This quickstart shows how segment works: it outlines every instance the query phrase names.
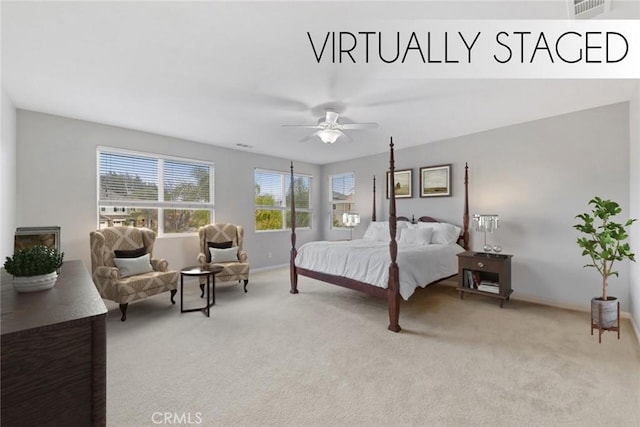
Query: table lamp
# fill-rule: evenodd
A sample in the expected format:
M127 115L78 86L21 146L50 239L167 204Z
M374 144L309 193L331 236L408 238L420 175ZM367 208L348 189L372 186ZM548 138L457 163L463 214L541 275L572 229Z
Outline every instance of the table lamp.
M342 221L346 227L350 229L350 240L352 239L352 235L353 227L360 223L360 218L358 213L348 213L344 212L342 217Z
M499 228L499 215L495 214L473 214L473 225L476 232L484 232L484 243L483 250L486 252L491 252L492 250L497 253L503 249L498 245L492 246L487 244L487 240L486 238L487 232L492 232L498 228Z

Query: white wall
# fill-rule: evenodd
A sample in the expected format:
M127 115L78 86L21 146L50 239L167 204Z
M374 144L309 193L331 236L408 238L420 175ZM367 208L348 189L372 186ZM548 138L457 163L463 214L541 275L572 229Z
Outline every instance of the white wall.
M11 101L2 89L0 109L1 113L0 160L0 257L2 266L6 257L13 255L14 236L16 225L16 206L17 202L16 195L16 111Z
M595 270L582 268L585 263L575 242L578 235L571 225L576 224L575 215L588 210L587 202L595 195L615 200L622 205L624 215L629 216L629 103L620 103L396 151L396 169L413 169L414 198L397 200L397 213L408 217L428 215L461 225L463 210L463 178L465 161L469 163L470 213L498 213L501 217L501 228L488 238L488 242L501 243L504 253L513 254L513 278L514 298L518 297L577 308L588 307L590 299L600 293L599 275ZM354 238L363 235L371 215L371 178L374 173L377 178L378 220L385 220L388 215L384 176L388 166L387 154L369 157L323 167L323 181L330 174L348 171L356 172L356 208L363 216L363 222L354 231ZM418 168L438 164L452 163L453 197L437 198L419 198L418 193ZM609 293L620 298L622 310L629 310L629 262L617 265L621 276L610 280ZM481 251L483 235L471 231L472 249ZM346 232L335 230L325 233L326 238L346 238ZM328 214L322 217L327 228ZM322 200L329 200L326 191Z
M90 271L89 232L97 228L96 213L96 146L106 146L211 161L215 164L215 222L233 222L245 226L245 246L252 268L289 263L290 233L286 231L255 233L254 228L254 167L289 172L289 160L233 150L127 129L22 110L17 110L17 197L18 213L17 226L38 226L61 225L61 248L65 253L65 259L81 259ZM177 269L195 263L198 251L198 239L196 235L187 238L169 237L157 239L153 255L168 259L170 267ZM298 230L298 244L317 239L319 235L319 222L315 221L311 230ZM311 164L295 163L296 172L318 176L320 168ZM313 209L319 209L320 184L315 180L312 187Z
M633 96L630 102L630 148L629 152L630 176L630 215L631 217L640 219L640 82L636 86ZM635 329L636 335L640 340L640 224L636 223L632 229L630 235L632 250L636 255L637 262L631 263L630 286L630 305L629 309Z

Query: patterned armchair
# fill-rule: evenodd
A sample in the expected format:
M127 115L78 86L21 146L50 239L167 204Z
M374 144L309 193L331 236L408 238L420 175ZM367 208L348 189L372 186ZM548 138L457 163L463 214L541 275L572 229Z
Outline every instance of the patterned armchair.
M218 265L223 267L222 271L216 275L216 283L230 281L244 281L244 292L247 292L247 287L250 268L247 255L243 250L243 244L244 230L242 226L231 224L219 223L221 224L210 224L199 228L200 252L197 258L198 263L205 268L210 265ZM233 255L232 259L222 257L217 260L212 258L210 248L218 249L222 253L231 251ZM200 277L200 286L203 291L205 279Z
M167 291L171 292L171 302L175 304L174 298L177 291L178 271L168 271L168 262L163 259L153 259L151 255L156 236L155 232L151 229L122 226L116 226L90 232L91 261L92 279L102 298L119 303L122 316L120 321L125 321L128 303ZM114 251L119 251L119 257L128 258L133 262L137 262L135 256L149 254L150 268L143 272L135 272L136 268L132 269L134 274L128 275L116 266Z

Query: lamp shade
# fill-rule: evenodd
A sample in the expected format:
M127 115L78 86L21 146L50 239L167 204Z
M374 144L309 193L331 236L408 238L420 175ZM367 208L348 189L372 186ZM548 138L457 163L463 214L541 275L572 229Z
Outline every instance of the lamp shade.
M360 223L360 218L358 213L348 213L344 212L342 217L342 221L346 227L353 227Z
M495 214L474 214L473 218L473 222L474 230L478 232L492 232L498 228L499 228L499 215Z

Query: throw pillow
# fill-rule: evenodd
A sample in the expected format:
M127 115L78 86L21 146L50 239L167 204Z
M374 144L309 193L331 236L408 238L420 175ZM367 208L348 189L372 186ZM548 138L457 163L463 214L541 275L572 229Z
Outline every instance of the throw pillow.
M211 257L211 263L217 263L238 262L238 247L232 247L230 248L221 249L213 248L209 249Z
M135 249L129 250L114 250L114 254L116 258L138 258L142 256L147 253L146 249L147 248L143 246L143 247Z
M114 262L120 271L120 277L123 278L153 271L153 268L150 263L150 254L146 254L137 258L114 258Z
M211 248L222 249L227 249L232 247L233 242L231 241L227 241L223 242L207 242L207 244L206 259L207 263L211 263L211 254L210 250Z

